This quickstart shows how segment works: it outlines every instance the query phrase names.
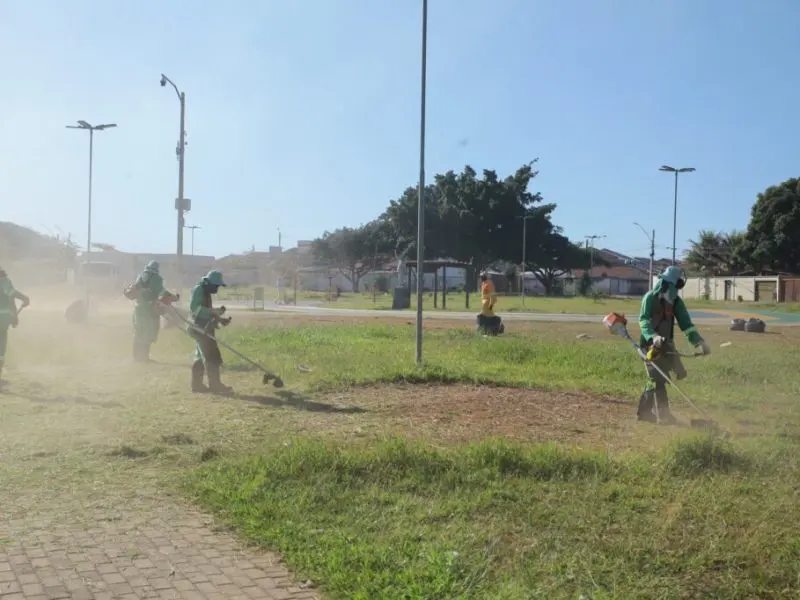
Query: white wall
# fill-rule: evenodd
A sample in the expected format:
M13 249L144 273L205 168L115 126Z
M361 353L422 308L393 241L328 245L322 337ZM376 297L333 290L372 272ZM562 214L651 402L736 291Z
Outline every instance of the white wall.
M725 282L730 281L729 301L736 301L740 295L743 302L755 302L756 282L774 282L777 290L779 290L779 277L737 277L732 276L728 277L715 277L703 278L689 277L681 294L684 299L700 299L705 297L707 293L710 300L725 301ZM772 298L760 298L761 302L773 302Z

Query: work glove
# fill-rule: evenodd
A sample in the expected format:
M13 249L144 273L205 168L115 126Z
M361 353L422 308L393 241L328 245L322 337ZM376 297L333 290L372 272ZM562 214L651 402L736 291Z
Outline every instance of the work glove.
M232 317L228 317L226 318L221 318L219 319L219 323L223 326L228 326L230 323L232 319Z
M662 336L658 335L655 335L652 339L652 346L655 348L660 349L666 343L666 339Z
M704 356L710 355L711 351L710 346L703 340L701 340L696 346L702 353Z

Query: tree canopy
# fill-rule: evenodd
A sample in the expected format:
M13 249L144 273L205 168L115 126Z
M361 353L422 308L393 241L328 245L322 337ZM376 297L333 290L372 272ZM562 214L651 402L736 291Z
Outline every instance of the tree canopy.
M800 272L800 178L791 178L778 185L772 186L762 193L758 194L757 199L751 210L751 218L744 238L743 253L752 269L794 273Z
M572 269L584 266L587 261L586 251L568 241L551 219L557 205L543 203L541 194L530 190L531 183L537 175L535 160L520 167L512 174L502 179L494 170L485 169L480 175L469 165L460 172L449 171L435 175L432 182L424 188L425 207L424 222L426 259L445 258L471 264L477 270L495 265L520 264L522 260L523 222L527 241L525 262L549 292L556 277ZM356 228L345 227L325 234L314 242L314 256L322 262L340 269L354 285L382 259L414 259L416 254L417 222L419 186L407 188L398 198L391 200L383 213L374 221Z
M392 241L387 233L385 224L377 220L354 228L348 227L343 227L332 232L325 232L323 236L313 241L312 248L313 255L318 263L337 270L349 280L353 286L354 291L358 291L360 281L365 274L375 269L380 259L386 256Z

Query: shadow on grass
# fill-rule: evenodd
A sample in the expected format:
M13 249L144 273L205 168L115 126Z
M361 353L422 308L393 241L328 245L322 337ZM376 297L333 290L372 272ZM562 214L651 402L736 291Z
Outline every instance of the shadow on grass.
M314 401L300 394L290 391L283 390L275 392L274 396L236 394L232 397L268 407L274 407L278 408L289 407L310 412L325 413L350 414L359 414L367 412L366 409L359 407L341 407L325 403Z
M70 396L58 396L48 397L22 393L15 393L15 395L30 402L40 404L66 404L70 403L79 405L90 406L105 408L117 408L123 405L112 401L95 401L79 396L74 397Z

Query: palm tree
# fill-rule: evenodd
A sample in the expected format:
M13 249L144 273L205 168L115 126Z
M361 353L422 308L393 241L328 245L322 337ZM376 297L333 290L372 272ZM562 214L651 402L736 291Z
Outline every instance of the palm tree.
M692 241L690 250L686 256L685 261L689 270L708 276L713 276L733 274L742 270L745 266L741 256L741 250L744 239L744 233L735 231L729 234L715 232L710 230L701 230L697 241Z

